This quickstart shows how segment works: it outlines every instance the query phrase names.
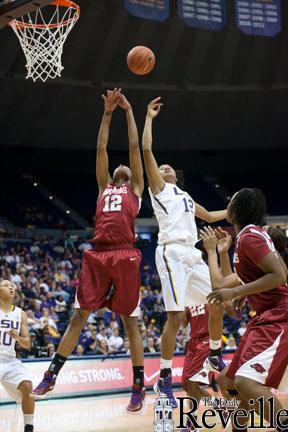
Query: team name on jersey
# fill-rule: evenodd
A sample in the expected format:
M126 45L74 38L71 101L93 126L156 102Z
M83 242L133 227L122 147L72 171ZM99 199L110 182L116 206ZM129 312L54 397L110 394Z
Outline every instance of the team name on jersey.
M8 319L3 319L1 320L0 321L0 328L5 329L11 328L11 329L15 330L19 330L19 321L15 321Z
M106 190L103 193L104 196L108 195L127 194L128 194L128 190L126 186L122 186L118 188L116 187L104 189Z
M239 259L238 254L239 253L235 252L233 257L233 261L234 265L235 263L239 263Z

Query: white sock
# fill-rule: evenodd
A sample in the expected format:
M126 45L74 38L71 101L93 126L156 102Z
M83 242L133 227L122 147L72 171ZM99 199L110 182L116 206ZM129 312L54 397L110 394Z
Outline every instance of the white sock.
M160 368L163 369L171 369L172 367L172 359L170 360L168 360L161 358L160 364Z
M222 345L222 341L221 339L219 340L214 340L210 339L210 348L211 350L215 350L220 349Z
M34 414L24 414L24 426L28 425L32 425L33 427L34 423Z

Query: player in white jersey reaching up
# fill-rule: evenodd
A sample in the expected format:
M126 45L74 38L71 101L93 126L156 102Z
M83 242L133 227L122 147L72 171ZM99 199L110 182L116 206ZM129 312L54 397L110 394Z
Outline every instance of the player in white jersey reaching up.
M31 396L32 392L32 383L27 371L23 364L16 357L15 345L17 341L20 346L25 349L30 349L30 339L28 327L28 322L26 313L19 308L14 306L13 302L15 295L15 285L7 280L0 281L0 381L7 393L18 402L22 402L22 409L24 417L24 432L34 432L34 409L35 405L34 398Z
M158 97L148 105L147 113L143 135L143 152L145 168L149 184L149 190L154 211L159 224L159 233L155 259L158 272L161 280L164 302L168 317L162 336L160 377L153 389L159 394L166 394L172 406L176 409L177 403L173 395L171 373L173 353L175 349L176 336L181 324L182 313L186 306L194 306L207 303L207 295L212 291L208 267L202 259L201 251L194 246L198 240L195 216L209 223L218 221L226 218L227 210L208 212L205 208L194 202L191 197L177 186L177 178L176 173L170 165L163 165L159 167L152 152L152 121L159 113L162 105ZM209 308L210 320L209 330L210 340L210 353L209 362L211 367L219 371L226 367L221 356L221 342L223 323L223 308L218 308L211 304Z

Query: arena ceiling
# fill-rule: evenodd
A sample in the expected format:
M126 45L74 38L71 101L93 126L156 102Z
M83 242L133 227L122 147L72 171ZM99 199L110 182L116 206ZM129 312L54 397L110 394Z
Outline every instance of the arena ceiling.
M139 128L143 127L146 103L152 98L162 94L164 105L163 111L155 123L155 148L165 151L186 150L253 149L286 148L288 131L288 4L283 0L283 32L274 38L249 37L242 34L235 27L231 1L226 1L229 5L229 24L225 30L214 32L189 28L180 21L172 0L171 18L162 24L133 18L125 11L121 0L78 0L82 10L81 18L65 45L63 79L46 84L25 81L25 62L18 42L10 27L0 31L0 146L48 147L82 149L94 148L102 111L101 93L108 87L121 86L133 104ZM157 69L147 77L136 77L127 70L125 60L127 52L135 45L147 45L153 49L157 58ZM125 116L119 110L112 122L111 147L118 151L127 148Z

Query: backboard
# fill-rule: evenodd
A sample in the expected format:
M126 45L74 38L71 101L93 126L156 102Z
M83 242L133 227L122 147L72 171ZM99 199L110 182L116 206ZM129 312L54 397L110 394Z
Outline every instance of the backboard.
M0 0L0 29L4 27L9 24L9 22L26 14L32 12L49 4L54 0Z

